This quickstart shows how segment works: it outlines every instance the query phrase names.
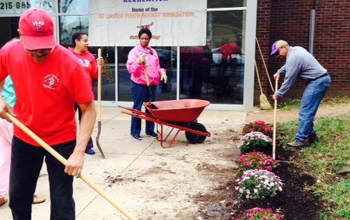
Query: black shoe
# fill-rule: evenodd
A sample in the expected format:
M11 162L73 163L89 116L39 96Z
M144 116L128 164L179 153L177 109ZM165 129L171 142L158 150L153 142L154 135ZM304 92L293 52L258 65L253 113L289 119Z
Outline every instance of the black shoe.
M299 148L307 147L311 145L310 144L308 140L303 141L299 142L301 141L294 141L287 144L288 147Z
M150 133L147 134L147 135L154 138L158 138L158 135L154 132Z
M131 135L133 138L139 141L143 140L142 139L140 135Z
M312 144L319 141L318 137L317 137L316 133L309 135L308 140L309 144Z
M90 155L94 155L95 153L95 151L91 148L87 148L89 149L86 149L85 153Z

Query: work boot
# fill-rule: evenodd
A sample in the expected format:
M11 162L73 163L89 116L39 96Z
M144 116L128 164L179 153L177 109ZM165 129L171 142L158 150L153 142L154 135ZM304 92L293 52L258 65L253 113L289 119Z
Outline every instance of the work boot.
M309 136L308 140L309 144L312 144L318 142L319 140L316 134L316 133L310 135Z
M302 142L298 141L294 140L296 141L291 142L287 144L288 147L299 148L307 147L311 145L310 144L308 140L300 141Z

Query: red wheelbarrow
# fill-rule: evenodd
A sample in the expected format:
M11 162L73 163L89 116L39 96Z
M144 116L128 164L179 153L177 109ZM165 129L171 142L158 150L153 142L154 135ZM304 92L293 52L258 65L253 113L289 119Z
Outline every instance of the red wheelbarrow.
M122 113L130 115L137 118L156 123L157 125L157 132L159 136L158 140L163 148L169 148L173 146L174 142L180 131L185 131L186 138L189 142L194 144L201 143L208 137L211 135L206 129L204 125L197 122L197 119L204 109L204 108L210 104L210 102L205 100L189 99L184 99L182 100L159 101L148 103L144 103L144 107L151 113L146 113L135 109L118 106L119 107L128 110L129 112L122 111ZM168 146L164 146L164 143L175 128L177 131ZM163 127L164 125L172 128L165 137ZM160 132L158 129L158 124L160 127Z

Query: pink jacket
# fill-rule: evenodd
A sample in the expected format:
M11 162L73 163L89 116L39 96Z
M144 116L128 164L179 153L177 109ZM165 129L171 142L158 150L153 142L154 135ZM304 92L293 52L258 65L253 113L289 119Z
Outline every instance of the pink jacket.
M143 53L147 54L146 55L146 60L149 78L150 84L153 85L158 85L160 80L161 74L159 73L163 70L164 71L166 70L162 68L160 68L159 59L157 52L152 48L150 47L144 48L140 45L138 45L131 50L128 55L127 66L128 71L131 75L131 80L137 84L146 85L145 73L144 66L143 64L139 65L136 61L140 56Z

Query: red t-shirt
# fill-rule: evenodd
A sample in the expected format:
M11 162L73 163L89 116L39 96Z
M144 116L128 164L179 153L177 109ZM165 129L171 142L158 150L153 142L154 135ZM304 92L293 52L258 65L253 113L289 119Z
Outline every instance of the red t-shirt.
M89 79L75 56L62 46L57 45L46 60L42 63L36 63L26 52L21 41L6 44L0 51L0 81L5 79L7 75L10 75L14 83L17 100L14 109L17 119L50 145L54 145L70 141L76 139L76 128L74 102L81 104L90 102L95 98L90 88ZM32 145L39 146L38 144L17 127L14 130L14 135L18 138Z
M92 79L90 78L98 79L98 70L96 60L94 56L88 51L84 51L83 53L79 54L74 51L74 48L69 48L69 49L78 59L80 63L83 67L85 71L88 75L90 79L90 80ZM92 81L91 81L91 85L92 85Z

